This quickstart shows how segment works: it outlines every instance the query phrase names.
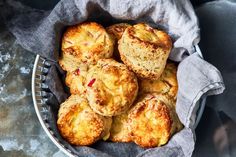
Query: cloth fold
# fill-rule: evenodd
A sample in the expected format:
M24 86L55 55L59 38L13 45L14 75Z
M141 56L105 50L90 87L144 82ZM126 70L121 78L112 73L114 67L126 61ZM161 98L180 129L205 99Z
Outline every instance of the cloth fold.
M195 132L193 127L195 123L196 116L199 106L198 102L202 96L214 95L222 93L224 89L224 84L220 72L213 66L202 59L195 51L194 46L198 44L200 37L199 32L198 21L190 2L187 0L177 0L179 1L168 0L164 1L160 0L135 0L69 0L61 0L51 12L45 12L27 8L19 14L12 16L11 20L5 21L10 30L17 39L18 43L31 52L38 54L49 60L52 65L47 76L46 82L49 87L53 97L48 104L51 108L49 112L51 119L47 119L52 124L51 128L66 147L70 149L73 154L90 157L95 156L123 156L152 157L161 156L190 157L194 149L195 141ZM61 37L65 28L70 25L73 25L85 21L94 21L106 26L119 22L127 22L132 23L145 22L156 28L164 30L171 35L173 42L173 47L169 59L180 62L178 69L177 76L179 87L176 108L179 117L185 128L173 136L167 144L161 147L147 149L141 148L133 143L119 143L105 142L101 141L89 147L79 147L71 146L61 138L55 125L57 114L57 109L60 103L64 101L67 93L63 83L64 75L57 63L60 52ZM9 6L8 8L13 8L16 6ZM31 22L26 22L27 18Z
M180 88L178 90L176 109L179 117L182 123L187 127L193 128L195 123L197 110L201 104L197 103L202 96L214 95L222 93L225 88L222 77L219 71L212 65L200 58L199 54L195 53L184 59L178 66L177 76L178 80L178 84ZM185 104L184 109L183 107L183 103Z

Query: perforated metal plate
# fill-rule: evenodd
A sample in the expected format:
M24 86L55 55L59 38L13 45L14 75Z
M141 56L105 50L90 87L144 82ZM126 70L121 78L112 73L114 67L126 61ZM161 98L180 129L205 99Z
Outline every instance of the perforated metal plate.
M35 110L41 125L46 133L55 145L62 151L67 155L72 157L74 156L78 156L73 153L73 151L65 144L63 144L64 142L60 140L60 139L54 132L52 128L51 130L50 124L48 120L48 106L47 104L48 86L45 82L46 76L49 70L50 66L49 62L41 56L37 55L35 60L33 72L32 77L32 94L34 105ZM206 97L203 96L196 105L199 105L199 109L197 111L197 116L195 120L195 124L194 128L196 128L202 116L205 107ZM202 57L201 51L200 50L198 46L195 47L197 53Z

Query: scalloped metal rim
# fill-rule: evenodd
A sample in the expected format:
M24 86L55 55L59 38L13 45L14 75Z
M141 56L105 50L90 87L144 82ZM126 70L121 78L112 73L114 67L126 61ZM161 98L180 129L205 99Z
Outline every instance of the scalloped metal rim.
M49 127L50 126L45 124L48 123L44 121L40 113L39 106L37 105L39 105L36 98L36 74L38 63L40 59L40 57L41 56L37 55L35 61L33 70L32 75L32 94L34 106L36 113L41 125L48 136L55 145L62 151L67 155L70 157L74 157L76 155L72 155L71 151L70 150L65 148L60 142L59 144L59 141L53 134Z
M53 131L51 129L50 131L49 125L43 118L40 112L41 112L40 107L39 109L40 104L37 101L36 96L36 92L38 92L36 88L36 83L38 83L36 79L36 76L38 64L41 61L39 60L46 61L39 55L37 55L35 61L32 76L32 95L34 106L36 113L41 125L48 136L55 145L63 152L70 157L78 156L74 154L62 144L60 142L54 135ZM196 128L202 116L205 106L206 101L206 97L202 97L198 103L199 103L199 108L197 112L197 116L194 127L192 128ZM198 54L202 57L203 57L199 47L195 45L195 49ZM42 101L41 105L43 103Z

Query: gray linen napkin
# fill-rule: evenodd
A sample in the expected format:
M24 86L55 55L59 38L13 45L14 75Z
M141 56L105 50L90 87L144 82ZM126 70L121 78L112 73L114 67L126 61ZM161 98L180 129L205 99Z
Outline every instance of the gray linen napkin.
M179 86L176 108L178 116L185 127L182 131L176 133L166 145L158 148L145 149L141 148L133 143L119 143L105 142L101 141L90 147L74 147L65 142L64 143L72 152L78 156L113 156L122 157L129 156L146 157L167 156L190 157L194 149L195 141L195 136L194 127L197 112L199 105L197 103L202 96L215 95L222 93L224 89L223 81L220 72L213 66L202 59L195 51L194 46L198 44L200 38L197 18L189 1L185 0L168 0L164 1L160 0L101 0L63 0L50 12L44 12L27 8L19 14L11 15L12 19L6 22L9 28L16 37L19 44L30 51L41 55L51 61L52 66L47 76L46 82L49 86L50 90L53 94L52 99L48 103L51 108L50 113L52 128L57 136L60 136L55 125L59 104L63 101L67 95L63 83L62 79L64 75L57 63L60 51L60 42L63 31L66 26L71 25L85 21L95 21L105 26L119 22L128 22L133 23L142 22L146 22L155 27L167 31L171 36L173 40L173 49L170 55L169 59L180 62L179 65L177 75ZM7 6L10 8L17 10L16 6Z

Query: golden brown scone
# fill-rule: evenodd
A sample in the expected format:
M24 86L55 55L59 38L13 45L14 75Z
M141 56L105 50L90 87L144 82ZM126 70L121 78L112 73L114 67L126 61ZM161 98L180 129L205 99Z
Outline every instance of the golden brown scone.
M128 120L128 111L120 115L116 116L113 117L112 127L111 127L110 131L110 135L109 139L114 142L132 142L131 135L130 137L130 132Z
M97 60L101 58L110 58L112 55L113 51L114 41L112 38L105 30L101 25L94 22L86 22L88 23L84 23L68 27L63 36L62 41L62 56L59 60L59 63L64 70L67 71L73 71L79 67L74 66L74 65L87 63L88 64L96 64ZM73 58L72 60L71 62L71 58ZM76 61L76 63L73 62Z
M143 79L139 80L139 92L140 94L149 93L156 93L165 94L174 99L175 101L176 99L178 89L177 74L177 66L173 63L168 61L164 70L162 74L158 80Z
M78 95L71 95L65 102L61 104L58 115L57 125L61 135L64 138L70 143L74 145L88 145L92 144L98 140L102 138L108 138L109 136L109 131L111 126L112 120L112 119L108 117L104 117L94 112L93 111L88 104L88 101L84 98L83 98Z
M77 94L82 95L80 94L85 94L86 90L85 83L86 85L86 78L89 67L90 66L85 65L81 65L80 67L75 70L71 72L67 72L67 74L65 80L66 85L70 88L70 93L73 94Z
M115 24L110 26L106 28L106 31L112 36L115 41L114 51L113 54L114 58L118 61L121 61L118 49L118 43L117 43L118 41L122 36L124 32L127 27L131 26L130 24L124 23L117 23L119 24Z
M181 124L177 118L178 118L175 111L171 101L167 100L169 99L163 95L159 94L149 94L142 96L142 97L134 106L129 113L128 117L131 131L131 135L132 139L134 142L142 147L154 147L163 145L167 143L173 133L178 130L181 125Z
M80 67L81 63L80 59L76 57L72 54L70 53L66 53L62 52L62 55L60 59L59 60L59 64L63 70L67 71L68 72L72 72L76 70L76 69Z
M131 26L130 24L126 23L117 23L119 24L114 24L106 28L106 31L115 38L116 41L118 41L122 36L126 28Z
M125 65L118 62L112 59L100 59L97 64L88 71L86 87L87 91L87 98L91 107L95 112L100 114L104 116L111 116L118 115L126 111L131 106L137 95L138 89L138 84L137 79L133 72L129 71Z
M136 73L139 77L144 78L156 80L159 78L165 67L167 59L171 50L172 46L172 42L170 36L166 33L162 31L155 29L144 23L140 23L127 28L123 34L121 39L119 40L118 47L120 53L121 59L128 67L130 69Z

